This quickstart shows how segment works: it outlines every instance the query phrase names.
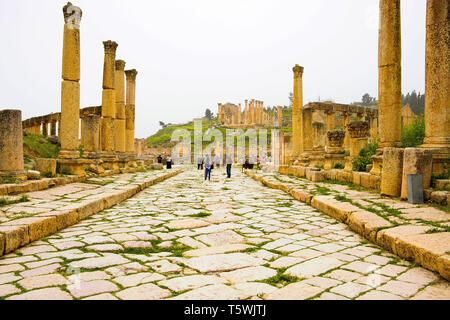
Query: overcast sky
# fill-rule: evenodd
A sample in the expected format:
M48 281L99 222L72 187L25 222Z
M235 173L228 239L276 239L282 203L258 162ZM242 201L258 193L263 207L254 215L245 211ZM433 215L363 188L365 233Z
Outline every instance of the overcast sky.
M126 60L126 69L138 69L136 100L136 137L142 138L154 133L159 129L159 121L179 123L204 115L206 107L217 113L217 102L244 103L244 99L262 99L266 105L287 105L293 82L292 68L296 63L304 66L304 102L330 99L342 103L358 102L365 92L377 97L378 77L377 61L378 53L378 0L160 0L73 0L72 3L83 10L81 25L81 108L101 105L103 61L103 40L113 40L118 43L117 58ZM23 119L60 111L60 99L63 20L62 8L68 1L50 0L0 0L0 109L17 108L22 110ZM415 90L424 92L426 0L402 0L402 64L403 92Z

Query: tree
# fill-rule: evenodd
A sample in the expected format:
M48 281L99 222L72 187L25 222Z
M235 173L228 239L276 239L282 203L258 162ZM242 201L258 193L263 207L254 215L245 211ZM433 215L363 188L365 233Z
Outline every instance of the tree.
M164 122L163 121L159 121L159 125L163 128L166 126Z
M207 108L205 112L205 117L209 120L211 120L213 118L213 114L209 108Z
M376 99L372 97L367 93L363 95L362 100L362 105L364 106L368 106L373 102L376 100Z

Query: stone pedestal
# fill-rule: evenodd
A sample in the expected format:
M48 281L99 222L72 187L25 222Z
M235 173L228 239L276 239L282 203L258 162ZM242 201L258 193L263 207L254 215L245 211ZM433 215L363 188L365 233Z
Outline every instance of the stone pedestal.
M329 170L333 168L335 164L339 163L344 165L345 161L344 149L343 146L345 135L345 131L339 130L331 130L327 132L327 152L325 155L325 162L324 169Z
M84 148L83 158L93 159L96 159L100 157L100 124L101 118L99 115L89 114L82 117L82 141Z
M402 186L403 164L404 149L400 148L394 148L388 147L383 149L383 167L381 179L381 194L389 196L394 197L400 196Z
M72 175L76 175L81 177L85 177L86 173L85 168L86 168L91 164L94 162L92 160L84 159L58 159L57 161L59 165L59 169L61 173L68 173Z
M23 137L21 113L21 110L1 110L0 113L0 176L12 176L20 180L26 180L27 175L24 170L23 153Z
M355 121L357 122L352 122L348 124L348 128L347 132L349 133L350 137L350 156L346 157L346 164L344 170L349 172L353 170L353 160L359 156L359 152L364 148L367 147L368 142L369 126L368 122L359 121Z
M431 183L432 167L432 155L431 151L427 149L413 148L407 148L404 150L403 167L402 179L401 194L401 199L408 199L407 174L421 174L422 176L423 189L428 189Z

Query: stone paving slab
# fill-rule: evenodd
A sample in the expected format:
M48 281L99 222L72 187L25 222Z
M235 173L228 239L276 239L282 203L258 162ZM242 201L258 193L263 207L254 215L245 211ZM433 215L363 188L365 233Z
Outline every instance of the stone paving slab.
M168 171L164 170L139 173L118 175L107 178L118 178L118 181L109 183L105 186L86 183L74 183L45 191L40 191L38 195L32 193L28 194L33 201L24 207L24 203L10 205L1 209L6 215L5 219L0 225L0 256L32 242L54 233L78 222L91 215L121 202L149 186L178 174L181 170ZM27 211L27 218L22 213L25 208L33 209L33 205L38 202L43 205L47 203L57 205L49 209L44 209L37 211ZM101 196L92 201L86 196L94 191ZM45 195L57 195L61 198L55 199L48 199ZM121 184L126 184L126 188L117 188ZM83 195L83 190L90 192ZM8 215L11 211L14 215ZM33 212L34 216L30 217Z
M439 272L443 277L450 281L450 230L446 223L450 223L450 214L432 207L424 205L413 205L393 199L382 197L374 193L352 190L346 186L337 187L332 184L311 182L305 179L291 177L272 172L257 172L246 170L247 175L269 187L285 191L296 199L310 204L315 208L344 223L348 224L350 228L372 242L377 244L403 258L412 260L433 271Z
M185 168L184 172L150 187L120 203L108 208L53 234L26 245L21 249L0 257L0 299L75 299L98 300L133 299L336 299L450 299L450 284L438 274L405 260L366 240L343 223L302 202L294 200L283 190L267 188L234 168L231 179L226 179L224 170L213 170L214 181L203 183L203 172ZM199 228L195 222L182 229L173 229L169 226L186 219L204 221L218 212L227 219L208 221L209 225Z

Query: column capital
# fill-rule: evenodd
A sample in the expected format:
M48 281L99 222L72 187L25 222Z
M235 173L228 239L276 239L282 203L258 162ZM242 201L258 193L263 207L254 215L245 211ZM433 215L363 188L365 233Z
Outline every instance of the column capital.
M133 81L133 83L136 79L136 77L138 73L136 69L130 69L132 70L127 70L125 71L126 79L129 80Z
M80 7L75 6L70 2L68 2L63 8L63 12L65 24L70 28L74 28L79 29L82 16L82 11Z
M115 54L116 50L118 46L118 44L116 42L109 40L108 41L104 41L103 43L106 55L107 54L111 53Z
M125 67L126 62L123 60L116 60L115 63L115 69L121 71L123 71Z
M297 64L296 64L293 69L294 75L296 77L302 76L304 69L304 67L300 66Z

